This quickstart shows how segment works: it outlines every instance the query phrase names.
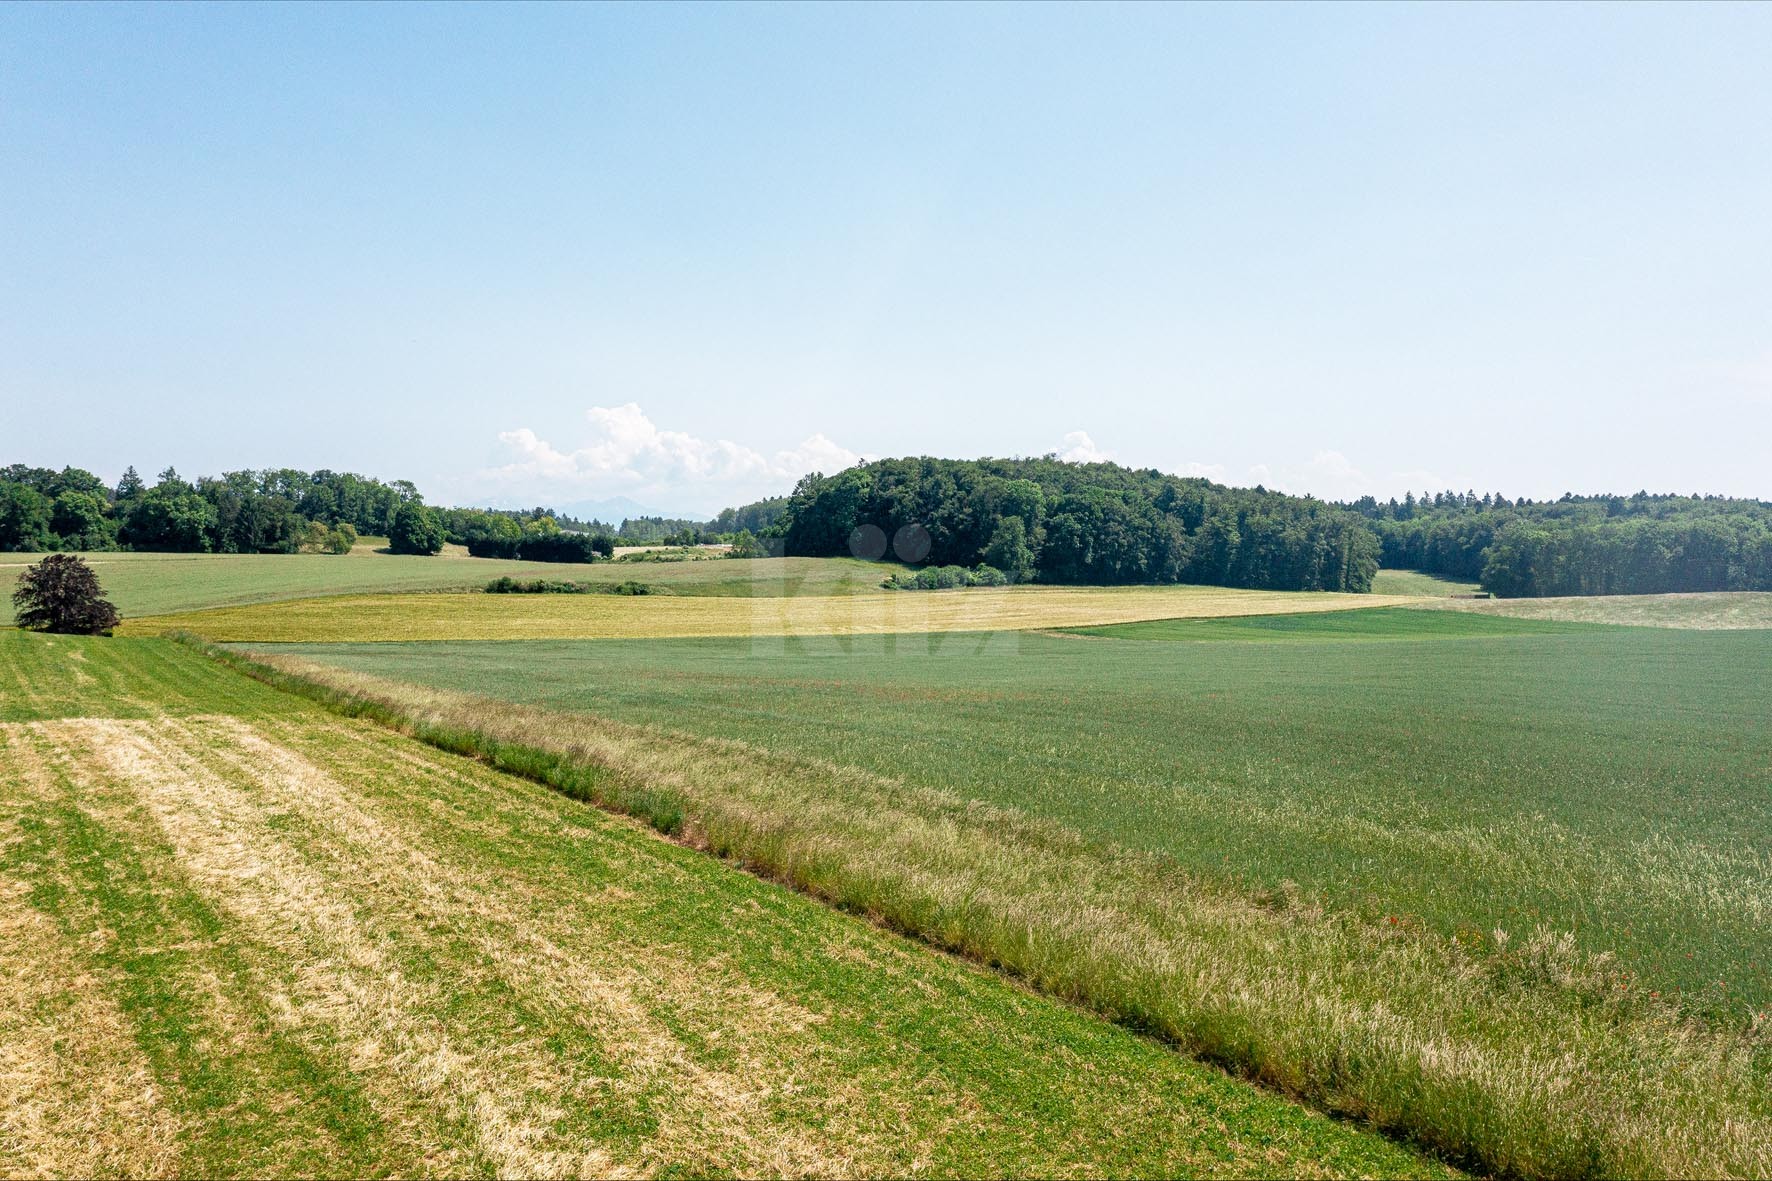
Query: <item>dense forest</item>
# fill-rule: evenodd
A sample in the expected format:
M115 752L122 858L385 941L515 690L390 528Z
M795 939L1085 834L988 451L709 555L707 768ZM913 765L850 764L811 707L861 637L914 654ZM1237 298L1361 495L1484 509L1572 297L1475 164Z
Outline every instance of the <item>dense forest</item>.
M1084 584L1189 583L1276 589L1367 591L1378 565L1379 539L1359 515L1319 501L1257 489L1245 490L1106 463L1072 464L1051 458L962 461L907 457L861 464L833 476L811 475L800 482L775 526L789 555L882 555L887 545L902 561L940 566L988 565L1016 581Z
M1736 590L1772 590L1772 502L1729 498L1647 494L1586 496L1566 495L1555 501L1508 500L1505 496L1450 492L1382 504L1369 497L1345 506L1371 521L1381 540L1383 565L1478 580L1484 589L1503 597L1628 594Z
M614 525L574 519L543 507L524 510L430 508L409 480L387 482L351 473L289 469L245 470L188 481L170 467L148 485L131 466L113 488L89 471L67 466L59 470L15 464L0 469L0 551L139 551L241 553L347 552L360 535L387 536L395 552L434 553L449 541L490 557L522 555L532 560L583 561L608 554L615 544L693 543L729 539L702 521L644 517ZM749 507L727 512L761 520Z
M576 562L608 557L615 545L734 543L739 556L773 553L895 557L913 566L991 568L1013 581L1088 584L1183 582L1271 589L1368 590L1376 567L1414 569L1473 581L1500 597L1772 589L1772 503L1745 499L1647 494L1564 497L1540 502L1466 492L1338 504L1104 464L1073 464L1047 458L1000 460L892 459L802 479L792 495L727 509L709 522L640 516L616 525L561 516L544 507L522 510L427 507L414 484L323 470L244 470L188 481L169 467L149 485L131 467L113 488L89 471L12 465L0 469L0 551L122 549L230 553L347 552L361 535L387 536L395 552L434 553L451 541L481 556Z
M94 473L71 467L55 470L15 464L0 469L0 550L102 550L123 548L156 551L244 553L287 553L305 550L348 550L358 534L392 534L401 506L422 504L415 486L403 480L389 484L349 473L287 469L231 472L190 482L168 467L150 486L130 467L115 487L108 487Z

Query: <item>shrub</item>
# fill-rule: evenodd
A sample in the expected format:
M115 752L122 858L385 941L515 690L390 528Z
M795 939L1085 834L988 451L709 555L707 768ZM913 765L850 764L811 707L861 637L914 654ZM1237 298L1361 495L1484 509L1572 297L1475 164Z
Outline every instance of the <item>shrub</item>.
M53 554L24 571L12 596L18 625L25 628L64 634L108 634L121 620L114 606L104 598L97 576L81 558L67 554Z
M523 537L518 545L517 556L523 560L562 563L592 563L601 556L598 542L606 540L580 533L554 532L535 534Z
M521 538L500 536L476 536L467 540L467 548L471 556L483 558L516 559Z

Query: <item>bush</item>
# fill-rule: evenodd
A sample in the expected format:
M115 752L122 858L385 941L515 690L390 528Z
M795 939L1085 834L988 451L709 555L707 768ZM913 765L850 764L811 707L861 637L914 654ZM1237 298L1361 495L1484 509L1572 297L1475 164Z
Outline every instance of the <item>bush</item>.
M902 571L887 578L882 584L886 589L903 590L938 590L968 587L996 587L1008 585L1009 580L1003 571L986 564L981 564L971 570L955 565L928 567L913 571Z
M24 628L63 634L108 634L121 620L114 606L104 598L97 576L81 558L66 554L53 554L24 571L12 596L18 625Z
M581 533L556 532L524 536L518 546L517 556L526 561L565 563L590 563L605 555L599 553L599 543L608 540Z
M414 501L405 501L396 510L389 534L391 551L398 554L433 555L440 551L445 541L444 529L436 511Z
M477 536L469 539L466 544L469 554L474 557L483 558L516 559L521 542L521 538L498 536Z
M590 594L594 593L630 596L649 595L663 595L672 593L669 589L631 580L618 583L594 583L537 579L525 581L503 576L489 582L484 589L486 593L499 594Z

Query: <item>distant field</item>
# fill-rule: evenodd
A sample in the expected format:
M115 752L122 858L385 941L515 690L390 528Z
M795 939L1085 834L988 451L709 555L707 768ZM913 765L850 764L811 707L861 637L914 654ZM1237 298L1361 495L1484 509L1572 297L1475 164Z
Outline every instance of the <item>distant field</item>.
M1368 640L1378 641L1425 640L1472 637L1576 633L1595 630L1595 625L1554 621L1542 621L1446 612L1418 612L1400 606L1356 611L1201 619L1172 619L1065 630L1065 634L1101 638L1176 641L1270 643L1283 641Z
M1551 620L1699 630L1772 629L1772 592L1717 592L1709 593L1531 598L1480 600L1424 600L1411 606L1522 619Z
M386 544L385 539L367 539L348 555L213 555L141 553L103 553L84 555L99 575L108 596L127 618L320 596L389 592L475 591L499 575L613 583L634 580L668 587L680 595L767 596L790 594L837 594L877 589L884 572L880 565L845 559L725 559L676 563L578 565L469 558L461 547L448 547L443 555L422 557L376 553L373 546ZM12 620L11 589L20 571L44 555L0 552L0 624Z
M153 634L185 627L217 641L307 642L612 638L715 636L866 635L1089 626L1148 619L1345 610L1407 601L1369 595L1251 591L1207 587L1117 588L1019 587L941 592L888 592L740 599L733 597L634 597L562 595L506 595L346 596L127 620L124 634Z
M1368 916L1407 915L1446 935L1503 929L1522 939L1541 923L1573 932L1588 951L1613 953L1656 988L1696 994L1735 1012L1772 1002L1772 632L1703 633L1614 628L1394 610L1305 616L1150 623L1103 630L1136 639L1020 634L873 637L865 640L701 640L300 646L305 657L387 677L757 744L1052 818L1092 836L1167 855L1201 873L1270 890L1292 884Z
M1369 1132L1327 1120L1111 1025L661 839L639 826L368 724L341 720L164 641L55 639L6 633L0 653L0 1173L69 1176L508 1175L1444 1175L1447 1170Z
M1479 590L1479 584L1473 581L1468 582L1410 570L1393 570L1381 569L1374 576L1372 588L1373 593L1399 595L1442 596L1471 593Z

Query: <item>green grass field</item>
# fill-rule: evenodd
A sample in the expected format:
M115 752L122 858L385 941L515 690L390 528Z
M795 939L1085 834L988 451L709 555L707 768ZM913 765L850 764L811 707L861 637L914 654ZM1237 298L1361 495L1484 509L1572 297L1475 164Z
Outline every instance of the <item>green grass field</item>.
M728 559L687 562L560 564L470 558L460 547L447 547L445 553L430 558L387 554L364 543L347 555L220 555L145 553L101 553L84 555L100 577L105 592L127 618L336 595L477 590L498 576L612 583L637 580L670 588L677 594L730 596L833 595L877 590L883 573L879 564L837 559ZM0 553L0 625L12 621L11 587L24 567L42 558L42 554Z
M0 648L0 1172L67 1176L476 1175L1440 1175L1447 1170L1369 1132L1329 1120L1125 1031L537 786L265 687L170 641L51 638L3 633Z
M1476 582L1453 579L1417 571L1383 569L1375 573L1371 590L1378 594L1433 596L1441 597L1475 592L1480 588Z
M1719 987L1675 993L1606 952L1593 953L1541 906L1523 935L1457 923L1449 936L1398 902L1483 907L1483 890L1560 905L1597 888L1578 908L1607 922L1628 891L1649 889L1651 922L1674 910L1705 930L1694 945L1718 946L1764 898L1763 854L1735 839L1714 852L1692 825L1680 838L1621 848L1592 814L1621 812L1596 798L1563 798L1554 821L1503 777L1458 800L1443 773L1385 786L1347 777L1373 746L1395 772L1397 751L1357 715L1324 716L1319 693L1295 694L1299 669L1351 656L1465 659L1520 638L1562 642L1574 636L1532 631L1525 635L1264 645L1293 661L1228 690L1225 674L1258 645L1018 635L885 637L739 643L384 645L351 653L414 677L463 657L511 697L625 699L640 725L585 711L524 705L321 666L282 647L260 657L218 652L276 685L597 801L838 905L1017 974L1037 986L1332 1109L1355 1114L1482 1172L1529 1176L1760 1175L1772 1169L1772 1014ZM1180 741L1124 725L1140 684L1216 653L1216 673L1145 695L1180 703ZM1277 750L1224 735L1200 742L1225 704L1254 732L1294 713L1318 715ZM1142 676L1055 674L1077 652L1159 658ZM1255 782L1179 780L1166 765L1193 743ZM1317 877L1261 888L1260 878L1291 870ZM1448 714L1429 707L1417 733L1431 732ZM695 736L738 729L753 741ZM1355 871L1351 889L1338 889L1337 868Z
M402 680L745 741L1048 817L1093 837L1171 857L1189 869L1272 891L1290 883L1369 916L1404 915L1446 935L1528 934L1541 923L1572 932L1587 951L1613 953L1656 989L1693 995L1695 1004L1738 1012L1772 1003L1772 632L1692 633L1395 610L1288 617L1164 622L1110 628L1094 638L1006 634L811 641L699 640L301 646L305 657Z

